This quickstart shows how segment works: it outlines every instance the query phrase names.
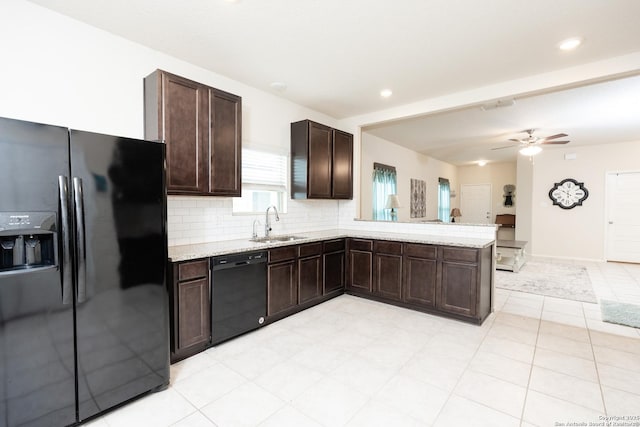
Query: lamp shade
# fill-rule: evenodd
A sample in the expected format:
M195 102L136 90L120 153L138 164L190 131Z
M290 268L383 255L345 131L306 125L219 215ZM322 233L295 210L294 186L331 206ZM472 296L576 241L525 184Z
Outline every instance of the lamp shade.
M393 209L401 207L400 204L398 196L395 194L390 194L392 195L388 195L386 202L385 208L388 209Z
M459 208L453 208L451 211L450 216L454 218L457 217L462 217L461 212Z

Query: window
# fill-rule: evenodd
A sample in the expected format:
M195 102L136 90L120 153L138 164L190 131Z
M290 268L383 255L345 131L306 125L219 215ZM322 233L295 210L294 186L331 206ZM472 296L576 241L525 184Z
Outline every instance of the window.
M287 187L287 155L259 149L242 148L242 196L238 198L233 198L233 213L263 213L270 205L275 205L280 213L286 213Z
M391 215L391 209L385 209L388 196L392 194L397 194L397 177L395 167L376 163L374 163L373 176L373 220L392 220Z
M444 222L450 222L450 187L449 180L444 178L439 178L438 193L438 219Z

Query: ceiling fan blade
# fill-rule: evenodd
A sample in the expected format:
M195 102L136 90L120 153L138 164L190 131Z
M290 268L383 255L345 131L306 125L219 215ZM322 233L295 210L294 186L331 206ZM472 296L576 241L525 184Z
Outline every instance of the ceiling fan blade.
M542 144L565 144L571 142L567 140L568 141L544 141L540 143Z
M509 139L509 141L519 142L520 144L521 140L512 138L513 139Z
M554 135L543 138L543 140L547 141L553 139L555 139L568 136L568 135L564 133L561 133Z
M516 145L512 145L501 147L492 148L491 150L498 150L503 149L516 147L520 145L521 144L514 144Z

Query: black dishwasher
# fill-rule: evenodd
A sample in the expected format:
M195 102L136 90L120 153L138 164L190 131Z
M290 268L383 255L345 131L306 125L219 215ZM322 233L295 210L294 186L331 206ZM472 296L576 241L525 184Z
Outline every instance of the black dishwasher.
M216 344L260 327L263 323L266 315L267 293L267 251L234 254L212 258L212 343Z

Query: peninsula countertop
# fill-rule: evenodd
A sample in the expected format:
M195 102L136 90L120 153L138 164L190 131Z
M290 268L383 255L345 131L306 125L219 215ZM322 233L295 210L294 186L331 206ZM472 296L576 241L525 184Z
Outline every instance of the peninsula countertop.
M168 247L169 260L176 262L242 252L256 251L285 246L303 244L312 242L342 238L356 238L382 240L397 241L413 243L475 248L485 248L495 243L494 239L435 235L402 233L396 233L341 229L307 232L291 233L301 238L292 241L274 242L254 242L248 237L244 239L228 240Z

